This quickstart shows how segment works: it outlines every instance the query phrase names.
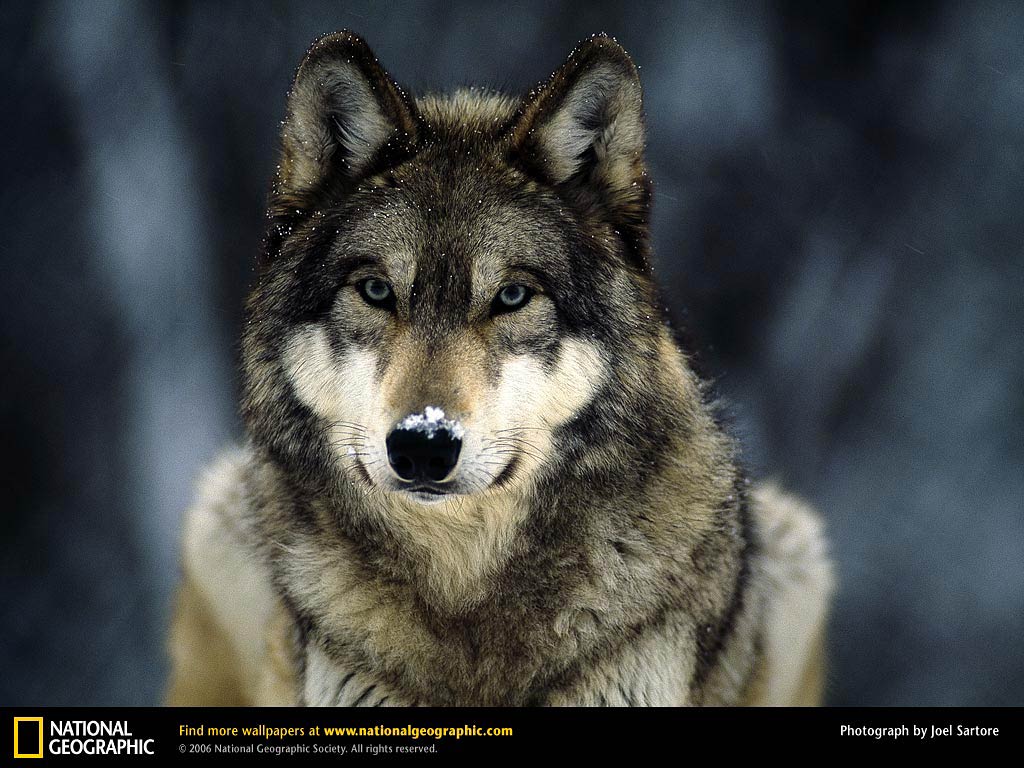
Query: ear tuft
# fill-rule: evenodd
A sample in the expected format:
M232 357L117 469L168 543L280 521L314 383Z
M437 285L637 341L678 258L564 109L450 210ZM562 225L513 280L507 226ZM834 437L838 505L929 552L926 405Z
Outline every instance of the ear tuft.
M360 178L387 161L388 156L411 152L416 142L417 118L411 102L379 63L368 45L358 36L347 30L321 37L312 45L299 67L288 99L287 114L282 133L282 159L275 194L301 195L320 187L328 179L339 177L351 180Z
M634 223L644 217L649 195L643 156L645 136L641 86L636 66L623 48L609 36L597 35L581 43L547 82L528 96L512 134L512 149L532 171L552 184L563 186L583 197L601 202L608 211Z

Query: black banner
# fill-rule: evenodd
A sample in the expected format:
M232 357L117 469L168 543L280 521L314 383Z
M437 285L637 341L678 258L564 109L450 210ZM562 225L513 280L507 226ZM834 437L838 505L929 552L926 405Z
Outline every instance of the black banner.
M248 762L265 765L295 764L294 760L419 760L441 764L452 758L567 759L602 759L649 755L653 748L681 762L690 757L706 760L709 751L724 758L752 748L771 750L775 757L786 757L787 749L804 754L809 747L831 748L842 753L888 753L894 750L968 750L976 754L1021 744L1021 711L1014 709L447 709L39 708L4 709L8 739L0 748L3 765L8 758L40 760L44 763L91 761L135 763L176 758L181 762Z

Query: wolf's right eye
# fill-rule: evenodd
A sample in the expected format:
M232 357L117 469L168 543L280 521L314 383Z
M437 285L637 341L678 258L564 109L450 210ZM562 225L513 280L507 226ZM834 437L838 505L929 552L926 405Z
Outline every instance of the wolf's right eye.
M357 284L357 289L365 301L371 305L391 310L394 306L394 293L389 283L379 278L369 278Z

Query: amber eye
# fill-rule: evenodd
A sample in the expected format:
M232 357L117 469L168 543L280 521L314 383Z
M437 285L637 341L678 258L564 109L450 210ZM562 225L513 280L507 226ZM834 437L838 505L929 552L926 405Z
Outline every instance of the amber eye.
M523 284L513 284L504 287L499 291L492 305L492 313L497 314L514 311L522 308L528 303L533 294L533 290Z
M367 303L379 307L389 309L393 308L394 304L394 293L392 288L389 283L382 279L378 278L369 278L358 283L357 288L360 294Z

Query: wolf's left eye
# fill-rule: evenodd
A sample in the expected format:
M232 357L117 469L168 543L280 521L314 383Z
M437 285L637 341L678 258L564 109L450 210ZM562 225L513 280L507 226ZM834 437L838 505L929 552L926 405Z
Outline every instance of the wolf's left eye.
M524 285L520 284L513 284L504 287L499 291L492 305L492 313L496 314L518 310L527 304L532 296L533 290Z
M386 281L379 278L369 278L358 283L357 288L360 294L367 303L384 308L391 308L394 304L394 294L392 288Z

